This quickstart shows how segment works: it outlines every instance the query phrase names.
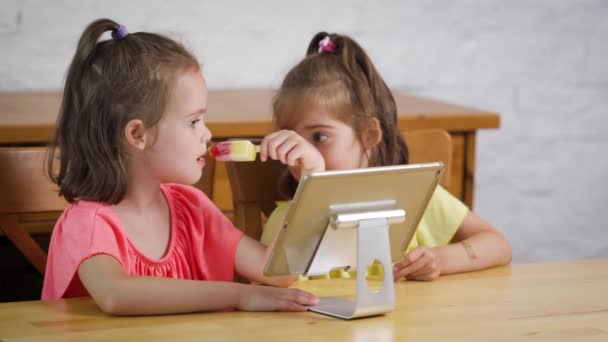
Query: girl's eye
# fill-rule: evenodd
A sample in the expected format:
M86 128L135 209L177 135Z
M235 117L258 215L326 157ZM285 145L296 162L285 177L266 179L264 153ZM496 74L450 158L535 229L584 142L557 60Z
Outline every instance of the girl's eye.
M320 133L316 133L314 134L313 135L313 141L316 142L323 142L328 139L328 136L324 134Z
M200 119L196 119L191 121L190 122L190 127L194 128L196 124L200 121Z

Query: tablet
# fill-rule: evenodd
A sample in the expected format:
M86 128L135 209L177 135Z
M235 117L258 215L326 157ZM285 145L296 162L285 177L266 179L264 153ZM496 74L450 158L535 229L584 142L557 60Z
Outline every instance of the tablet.
M301 179L278 236L264 265L264 274L270 276L294 274L307 274L321 240L329 226L331 218L340 213L358 213L381 210L400 209L405 210L405 218L403 222L391 225L389 229L391 255L392 261L399 261L414 234L427 205L439 181L443 168L443 162L404 165L309 173ZM331 260L332 268L344 268L355 267L356 245L356 229L351 229L352 233L350 237L331 242L333 247Z

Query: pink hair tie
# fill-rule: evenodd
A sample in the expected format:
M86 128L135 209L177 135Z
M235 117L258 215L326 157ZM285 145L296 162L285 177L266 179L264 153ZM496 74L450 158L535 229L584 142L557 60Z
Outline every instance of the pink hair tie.
M336 45L331 41L330 36L327 36L320 41L319 42L319 52L325 52L332 53L336 51Z

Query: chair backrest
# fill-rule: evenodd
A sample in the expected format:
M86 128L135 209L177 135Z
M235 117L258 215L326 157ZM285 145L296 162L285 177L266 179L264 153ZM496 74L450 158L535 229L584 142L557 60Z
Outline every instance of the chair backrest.
M404 132L403 135L407 144L409 152L409 163L424 163L440 161L444 163L444 171L439 183L445 188L449 187L451 179L452 153L452 146L451 137L447 131L439 129L426 129L422 130L416 130Z
M36 212L59 211L65 209L66 201L58 195L58 188L45 174L45 165L46 147L8 147L0 149L0 214L16 214Z
M279 180L286 171L286 166L279 161L271 160L262 163L258 157L254 162L226 162L226 168L233 196L234 218L234 223L236 227L242 230L248 235L259 240L263 227L262 214L268 216L276 206L276 202L283 199L278 188Z
M286 169L284 165L278 161L269 160L263 163L258 159L253 162L233 162L225 163L233 197L234 213L234 225L256 240L260 238L264 224L263 216L267 217L276 206L277 201L283 200L278 188L278 181ZM439 161L445 163L445 169L440 183L445 187L449 186L450 178L450 168L452 160L452 154L451 137L446 131L438 129L408 131L404 133L410 154L410 163L419 163Z
M44 165L46 153L46 147L8 147L0 149L0 229L25 257L40 273L44 273L47 257L46 253L32 238L26 230L18 221L16 215L43 212L62 211L68 203L58 195L57 186L50 181L45 172Z

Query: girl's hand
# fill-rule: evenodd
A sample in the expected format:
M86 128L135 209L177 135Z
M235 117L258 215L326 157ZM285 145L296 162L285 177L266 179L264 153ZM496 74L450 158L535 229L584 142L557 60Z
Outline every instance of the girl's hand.
M260 157L261 161L265 161L269 158L280 161L285 164L291 167L299 167L302 172L325 171L325 165L323 157L317 149L304 138L294 131L288 130L281 130L270 134L264 138L260 146Z
M401 261L400 261L393 266L393 273L394 281L396 281L403 277L412 280L419 280L430 281L436 279L440 274L439 260L433 249L423 246L418 246L410 252L405 254Z
M242 292L238 302L237 309L243 311L307 311L309 307L319 304L319 298L309 293L298 289L284 288L277 288L268 286L256 285L249 285L246 290Z

